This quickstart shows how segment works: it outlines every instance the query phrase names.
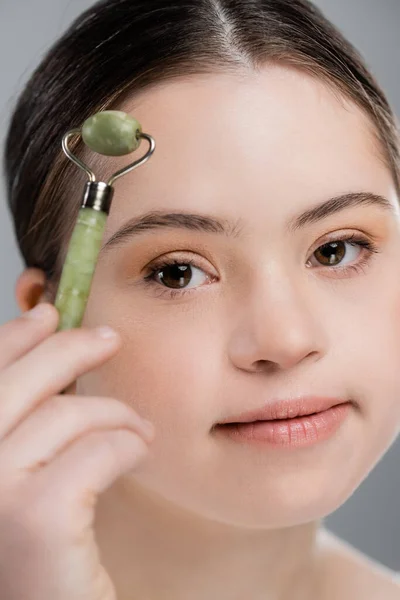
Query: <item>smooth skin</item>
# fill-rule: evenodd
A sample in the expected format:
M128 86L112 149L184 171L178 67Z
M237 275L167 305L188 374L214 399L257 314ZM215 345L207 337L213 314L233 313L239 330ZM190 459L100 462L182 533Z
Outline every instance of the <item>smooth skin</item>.
M118 331L123 341L118 353L93 370L82 373L68 389L68 394L116 398L155 424L155 435L146 457L99 496L94 527L103 564L115 586L118 600L350 600L393 600L400 595L393 573L356 552L320 528L321 520L347 500L394 441L400 426L400 266L399 203L391 173L385 164L369 121L357 106L333 93L325 84L290 68L268 66L257 72L217 73L170 81L129 98L119 108L136 117L158 144L152 159L118 183L104 238L105 243L127 220L155 210L184 211L227 219L242 226L237 236L176 228L150 229L109 248L100 255L84 320L86 328L106 323ZM308 394L337 396L354 402L347 419L332 439L306 449L288 451L235 444L216 434L215 424L239 412L256 408L273 399ZM386 196L393 210L387 212L373 205L353 207L288 234L285 223L299 213L339 194L361 191ZM323 264L316 250L333 238L346 238L354 233L375 241L378 252L370 255L360 246L344 243L345 255L338 264ZM29 269L17 280L17 300L22 310L43 298L43 273ZM186 288L170 295L171 268L159 271L152 281L144 279L159 262L177 260L184 266L191 258L194 263ZM101 158L95 168L104 177L123 164L123 160Z

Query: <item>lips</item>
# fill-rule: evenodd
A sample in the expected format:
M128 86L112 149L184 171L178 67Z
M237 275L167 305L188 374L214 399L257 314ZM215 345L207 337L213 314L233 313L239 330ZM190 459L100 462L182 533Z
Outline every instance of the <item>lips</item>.
M247 423L259 421L285 420L315 413L320 413L340 404L348 403L347 399L332 397L310 396L304 396L293 399L283 399L267 403L263 406L254 410L235 415L220 423L220 425L238 423Z

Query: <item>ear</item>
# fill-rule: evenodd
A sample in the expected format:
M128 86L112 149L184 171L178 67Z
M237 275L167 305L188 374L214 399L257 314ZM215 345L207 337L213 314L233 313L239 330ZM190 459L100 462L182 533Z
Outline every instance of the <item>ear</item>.
M17 303L22 313L29 310L39 303L47 301L45 294L46 280L45 274L42 270L35 268L27 268L18 278L15 287L15 295Z

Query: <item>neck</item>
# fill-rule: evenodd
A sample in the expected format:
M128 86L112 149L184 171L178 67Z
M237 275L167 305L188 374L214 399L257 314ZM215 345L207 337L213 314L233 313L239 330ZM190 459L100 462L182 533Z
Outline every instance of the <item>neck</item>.
M95 532L103 564L114 582L119 600L204 600L204 598L262 600L302 600L321 597L316 588L318 576L316 545L320 523L316 522L274 530L250 530L204 520L183 510L121 478L118 482L100 497L96 512Z

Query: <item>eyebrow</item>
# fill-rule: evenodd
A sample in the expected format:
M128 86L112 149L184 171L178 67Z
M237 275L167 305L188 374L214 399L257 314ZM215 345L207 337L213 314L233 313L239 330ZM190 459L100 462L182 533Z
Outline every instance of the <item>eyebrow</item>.
M193 231L220 234L230 237L239 237L244 225L242 219L234 220L217 218L207 215L185 212L170 212L157 210L159 211L150 211L140 216L131 218L115 232L103 246L100 251L100 255L126 240L151 230L181 229ZM375 206L384 211L395 213L395 208L386 197L369 192L353 192L333 197L292 217L286 224L287 233L293 233L307 226L318 222L346 209L363 206Z

